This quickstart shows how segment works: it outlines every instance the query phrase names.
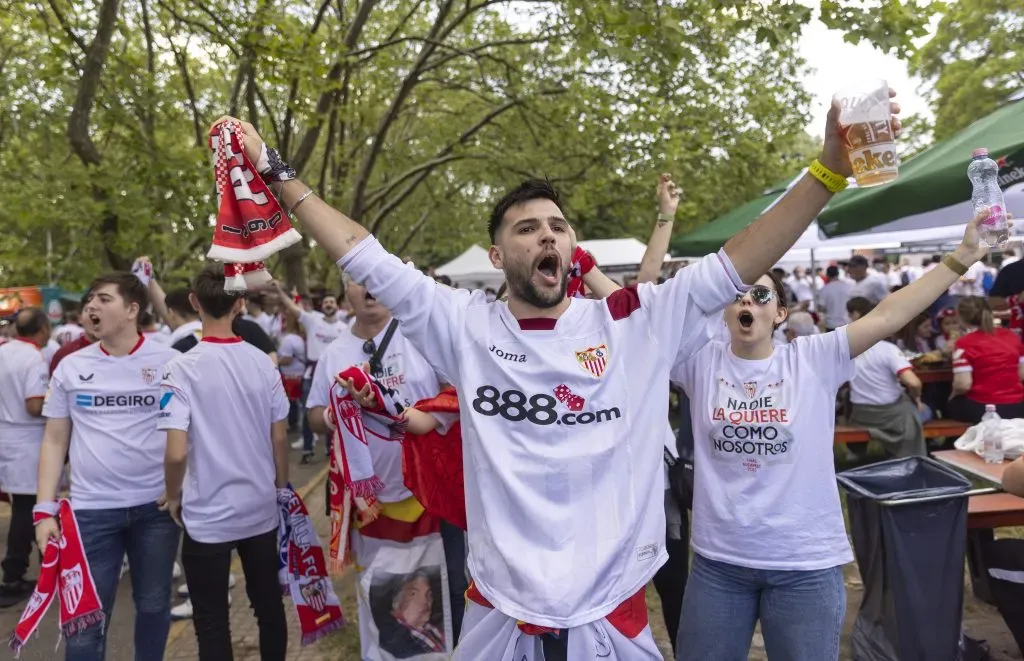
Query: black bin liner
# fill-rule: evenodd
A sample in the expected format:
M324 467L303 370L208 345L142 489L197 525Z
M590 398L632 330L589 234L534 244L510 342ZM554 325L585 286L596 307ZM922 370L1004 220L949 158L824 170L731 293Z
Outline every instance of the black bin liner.
M968 479L933 459L914 456L882 462L842 472L836 477L847 493L847 504L854 550L864 586L864 597L851 635L854 661L956 661L962 657L960 647L963 598L963 581L968 499L964 495L972 486ZM917 503L884 506L881 501L902 501L937 496L945 498Z

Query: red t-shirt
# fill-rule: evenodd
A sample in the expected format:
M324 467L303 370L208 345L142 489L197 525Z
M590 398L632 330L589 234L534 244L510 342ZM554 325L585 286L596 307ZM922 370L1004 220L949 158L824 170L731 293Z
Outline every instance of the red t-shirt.
M56 352L51 360L50 367L50 374L53 374L61 360L68 355L91 344L93 342L84 334L78 338L62 346Z
M990 334L975 330L959 338L955 343L953 372L972 372L972 386L966 394L967 398L983 404L1008 404L1021 402L1024 398L1024 388L1018 375L1018 364L1024 361L1024 344L1016 334L1004 328L997 328Z

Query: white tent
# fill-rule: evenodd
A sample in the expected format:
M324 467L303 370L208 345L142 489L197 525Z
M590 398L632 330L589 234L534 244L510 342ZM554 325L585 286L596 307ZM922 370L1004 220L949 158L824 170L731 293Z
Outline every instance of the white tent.
M600 239L581 241L578 245L592 254L602 271L609 272L637 270L641 262L647 247L646 244L634 238L621 238L617 239ZM665 256L665 261L670 261L670 257Z
M489 287L498 288L504 280L503 273L492 266L486 249L474 244L457 257L435 270L436 275L446 275L458 286L472 289ZM602 269L608 272L634 271L638 269L647 245L633 237L619 239L599 239L580 242L580 246L591 252Z
M492 266L487 250L475 244L454 259L435 270L436 275L444 275L449 277L455 285L465 288L478 289L489 287L498 288L504 280L504 274Z

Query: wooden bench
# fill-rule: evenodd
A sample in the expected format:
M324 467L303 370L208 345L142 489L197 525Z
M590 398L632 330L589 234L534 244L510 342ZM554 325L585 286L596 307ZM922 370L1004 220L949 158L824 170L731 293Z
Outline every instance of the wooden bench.
M940 419L930 421L924 424L924 435L926 439L957 437L961 435L972 425L968 423L952 420ZM834 439L835 444L864 443L871 441L867 428L846 425L836 425Z
M991 529L1001 527L1024 526L1024 499L1008 493L997 493L970 497L968 507L968 530Z

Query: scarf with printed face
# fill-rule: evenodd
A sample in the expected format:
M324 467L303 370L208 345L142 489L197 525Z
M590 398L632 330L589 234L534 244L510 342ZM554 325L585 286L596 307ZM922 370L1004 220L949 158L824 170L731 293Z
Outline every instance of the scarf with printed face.
M66 637L77 634L95 625L102 625L105 617L87 561L78 526L69 501L62 498L58 504L58 517L61 533L59 538L49 540L44 551L39 575L35 589L9 641L9 646L17 655L37 628L55 597L59 596L61 634ZM49 516L42 513L36 513L33 517L36 524Z
M283 590L289 594L295 607L301 630L301 645L309 645L343 627L345 623L341 607L328 575L324 553L312 521L302 500L290 485L278 491L279 519L279 546L280 560L279 579Z
M206 257L225 263L226 290L243 291L269 283L271 279L262 261L301 239L267 184L260 176L244 152L240 123L225 120L212 128L210 135L210 147L214 154L216 187L218 196L218 211L212 245Z
M596 266L596 262L593 256L589 252L578 246L577 246L573 254L568 275L567 297L572 298L576 297L585 298L585 289L583 280L583 276L588 273Z
M461 435L460 422L454 422L443 435L436 429L420 436L407 433L403 445L402 467L404 484L413 494L427 512L463 529L467 529ZM459 405L455 389L449 386L436 396L416 403L413 408L426 413L442 413L459 414Z
M354 505L360 526L370 522L379 517L380 507L375 495L385 486L375 473L369 446L371 439L390 441L402 441L406 424L400 416L401 410L393 392L380 386L362 368L350 367L337 375L342 380L351 379L357 392L369 385L375 400L375 408L371 410L361 408L346 389L335 383L330 390L328 416L334 429L329 471L331 523L330 559L332 572L339 572L351 562L348 534Z
M137 277L144 287L148 287L153 277L153 268L151 263L142 259L136 259L133 263L131 269L131 273Z

